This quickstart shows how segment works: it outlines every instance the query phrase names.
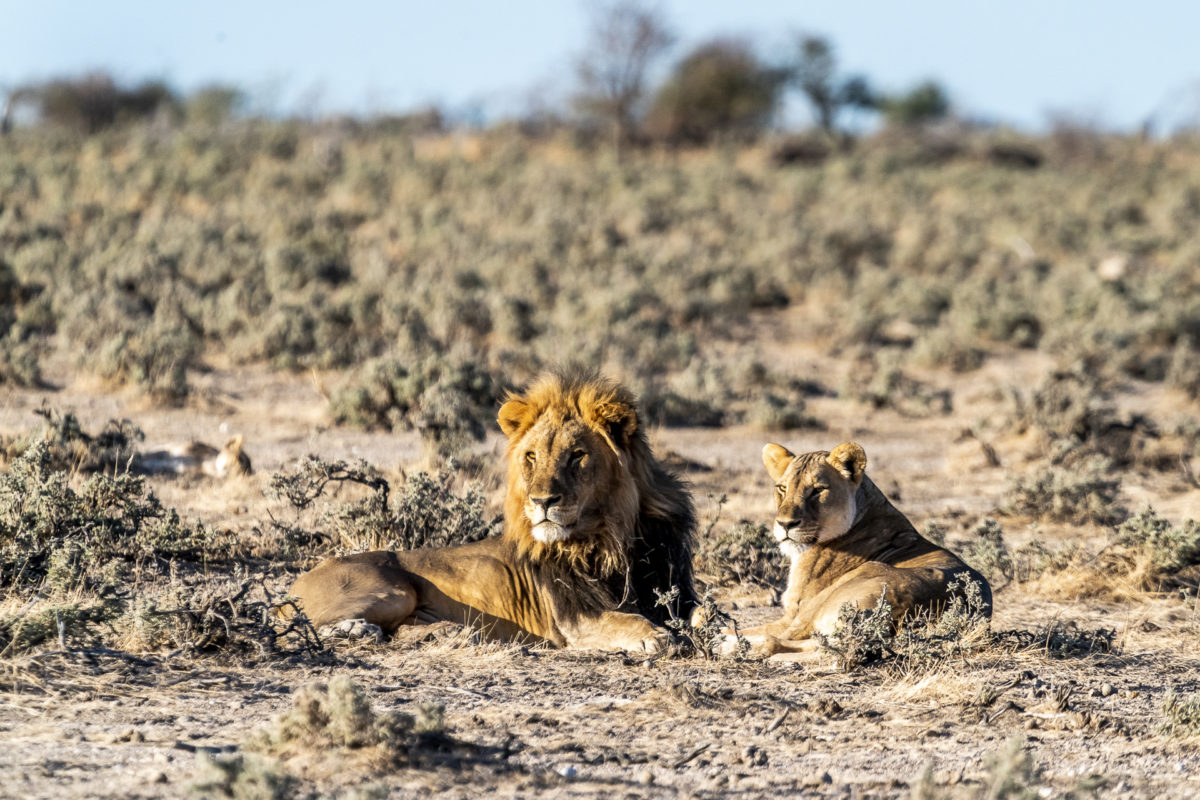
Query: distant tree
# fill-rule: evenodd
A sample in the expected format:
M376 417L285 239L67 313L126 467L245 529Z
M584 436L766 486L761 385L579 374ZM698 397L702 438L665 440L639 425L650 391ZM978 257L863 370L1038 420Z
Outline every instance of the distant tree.
M656 8L638 0L610 0L593 5L588 45L577 64L579 88L575 98L575 107L584 114L604 120L611 126L618 153L629 143L636 128L638 109L645 93L647 74L653 62L665 54L674 41L674 36Z
M176 100L169 88L162 82L148 81L131 88L120 87L106 74L95 73L78 78L59 79L21 88L22 92L38 110L40 118L45 122L75 128L90 134L124 121L150 116L163 107L175 107Z
M188 119L209 124L217 124L231 118L245 105L246 99L245 94L235 87L224 85L210 85L197 90L186 99L185 112Z
M825 37L801 34L797 40L797 57L789 72L790 82L802 92L811 105L818 123L825 132L832 134L836 132L836 123L839 112L845 108L874 108L878 100L863 76L839 77L833 47Z
M672 141L704 143L719 135L758 133L769 123L777 108L781 90L787 78L786 70L767 65L760 60L748 43L738 40L720 39L701 44L678 63L670 77L657 92L650 114L649 126L656 134Z
M950 109L949 99L943 88L934 81L925 81L908 91L897 95L883 96L879 102L879 108L890 123L903 126L919 125L946 117Z

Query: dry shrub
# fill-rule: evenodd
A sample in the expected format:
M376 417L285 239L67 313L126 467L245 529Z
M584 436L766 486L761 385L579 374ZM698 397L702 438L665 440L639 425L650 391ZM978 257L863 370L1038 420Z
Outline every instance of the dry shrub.
M1118 523L1126 517L1128 512L1118 501L1121 484L1120 478L1113 474L1111 462L1106 457L1093 455L1070 466L1052 463L1036 468L1031 474L1012 477L1008 499L1001 509L1004 513L1053 522L1110 525Z
M295 777L288 774L273 760L250 755L210 756L203 752L199 759L201 774L188 788L192 794L202 798L229 798L233 800L286 800L295 797L299 782Z
M383 359L366 366L359 377L332 395L331 406L335 421L340 424L351 424L368 429L417 430L430 453L438 458L460 453L472 441L481 441L493 421L499 392L499 381L495 375L474 360L442 356L431 356L413 363L403 363L394 359Z
M1004 746L986 759L986 770L981 783L972 785L963 791L940 785L935 781L932 769L926 769L920 778L912 784L911 800L950 800L954 798L969 798L973 800L1035 800L1046 795L1041 784L1040 772L1022 736L1014 736L1007 741Z
M335 505L322 511L315 522L327 531L314 537L297 525L284 530L293 542L329 541L335 551L341 554L375 549L407 550L425 547L441 547L475 541L501 532L502 517L486 518L485 498L479 486L470 485L461 493L456 492L457 469L454 463L434 473L417 471L408 476L404 487L392 502L390 485L377 470L364 462L351 465L341 461L328 461L309 455L301 460L293 472L272 475L271 492L287 500L298 511L308 509L329 487L355 484L369 489L372 494L357 502Z
M11 461L26 452L34 442L41 441L47 447L50 469L85 473L101 471L113 472L127 471L133 462L137 445L145 436L129 419L110 419L96 435L84 431L75 413L44 407L33 412L44 419L40 430L6 440L0 440L1 455L5 461Z
M280 615L279 609L290 605L286 598L272 593L261 580L244 579L236 569L229 580L174 581L165 589L136 598L125 621L124 645L139 651L170 649L192 655L215 655L253 661L304 655L313 656L324 654L322 644L304 614Z
M1029 567L1030 582L1025 586L1032 591L1054 597L1070 598L1097 597L1115 600L1134 598L1146 592L1159 592L1178 589L1193 591L1200 585L1200 523L1189 519L1175 526L1148 507L1110 531L1108 544L1096 554L1068 546L1055 551L1043 546L1033 554L1042 571Z
M1158 729L1162 734L1173 737L1190 738L1200 737L1200 695L1193 691L1189 696L1172 689L1166 693L1162 705L1162 711L1165 719Z
M456 744L446 732L443 706L419 704L412 714L394 711L376 711L362 686L346 675L332 677L327 683L313 683L302 688L295 694L292 708L277 717L271 725L255 734L246 746L250 749L267 754L286 757L309 751L328 753L331 749L348 757L351 752L380 768L419 763L423 754L447 750Z
M711 530L700 538L700 546L696 558L696 568L709 582L722 586L734 586L752 584L768 588L778 586L787 578L789 564L767 526L757 523L743 522L724 529L721 533L714 535Z
M964 575L950 583L951 599L939 615L921 612L907 616L898 628L893 627L893 608L882 591L874 607L862 610L848 603L840 609L837 627L831 635L815 634L823 650L829 653L847 670L880 664L896 674L933 670L951 660L984 650L994 645L987 605L983 599L980 585Z
M25 595L45 582L51 589L67 592L81 588L114 587L136 567L165 564L168 560L205 560L216 535L198 523L185 524L174 510L165 508L140 477L129 475L92 475L77 492L70 487L67 472L53 470L49 445L38 441L12 463L10 473L0 476L0 587Z

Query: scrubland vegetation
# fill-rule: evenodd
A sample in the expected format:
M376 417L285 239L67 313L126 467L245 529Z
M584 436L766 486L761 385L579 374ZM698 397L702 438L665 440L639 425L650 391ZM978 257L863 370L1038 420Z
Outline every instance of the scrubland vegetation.
M639 699L703 715L784 714L734 759L747 771L764 765L769 732L851 721L844 707L897 685L980 724L1007 723L994 764L971 778L908 774L914 796L1023 796L1048 782L1013 735L1018 713L1038 727L1142 738L1177 754L1198 736L1193 647L1200 562L1200 510L1166 515L1135 501L1126 482L1153 483L1156 499L1194 495L1200 434L1200 144L1188 137L1156 142L1068 129L1039 139L957 125L895 126L854 143L839 134L672 136L620 149L580 129L445 131L409 120L315 122L239 119L201 108L177 120L17 129L0 139L0 386L12 397L79 391L122 392L155 411L204 407L195 385L212 370L313 374L327 426L420 436L425 457L400 473L328 452L254 477L252 510L236 529L189 517L160 498L210 490L131 471L142 436L135 419L84 424L65 407L4 435L0 488L0 654L7 663L0 686L10 697L95 697L118 671L133 686L174 670L297 670L325 682L297 692L295 709L221 755L194 789L203 796L284 796L330 772L300 764L302 752L336 751L372 775L506 761L522 747L494 734L477 696L449 716L431 705L376 712L363 686L319 672L335 664L370 685L383 657L367 645L332 641L299 616L279 617L290 577L331 553L454 543L498 532L502 467L481 447L502 395L555 362L591 364L630 384L641 397L647 424L670 445L672 428L706 428L755 452L769 438L812 437L829 427L868 439L876 429L953 419L1007 484L988 513L918 520L991 580L998 608L1059 602L1050 618L989 626L969 602L936 620L916 620L893 635L885 608L846 614L843 632L826 642L825 665L872 691L855 695L815 673L717 658L710 631L675 626L682 648L666 661L685 678L669 686L636 663L479 645L468 634L387 644L423 664L446 659L476 677L500 670L548 670L564 681L593 669L611 693L635 679ZM720 607L725 593L778 590L787 573L759 507L753 479L684 458L681 469L713 495L695 567ZM1133 682L1125 715L1078 701L1083 682L1128 666L1154 673L1153 657L1122 652L1129 635L1071 616L1088 602L1121 614L1165 607L1178 648L1156 686ZM1048 365L1035 381L1002 380L983 402L964 392L976 375L1029 354ZM552 764L577 748L511 768L523 787L572 779ZM846 368L800 374L772 360L784 335L816 363ZM712 755L639 754L676 772ZM723 509L725 493L742 493L737 511ZM1147 391L1170 401L1142 409Z

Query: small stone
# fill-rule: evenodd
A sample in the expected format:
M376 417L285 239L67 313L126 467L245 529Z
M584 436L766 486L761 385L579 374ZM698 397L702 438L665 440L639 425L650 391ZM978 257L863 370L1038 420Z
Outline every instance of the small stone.
M766 752L755 746L751 745L746 747L742 750L741 757L742 763L751 766L762 766L768 764L768 758Z
M1102 683L1099 690L1100 696L1104 697L1108 697L1114 694L1115 690L1111 683L1106 682Z
M578 775L578 769L573 765L561 765L555 768L555 772L565 779L575 779Z
M649 785L653 784L655 779L653 771L649 769L645 769L636 774L636 780L643 785Z
M150 772L147 778L147 782L151 784L164 784L168 783L168 777L165 772L161 771Z

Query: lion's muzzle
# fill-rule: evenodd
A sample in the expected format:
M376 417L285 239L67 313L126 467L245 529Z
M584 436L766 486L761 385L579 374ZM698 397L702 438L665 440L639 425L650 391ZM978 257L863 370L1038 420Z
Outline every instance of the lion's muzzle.
M561 505L557 504L551 505L540 503L534 498L530 498L525 507L525 513L531 525L531 531L535 539L543 543L553 543L565 540L570 537L575 519L573 515L566 513Z

